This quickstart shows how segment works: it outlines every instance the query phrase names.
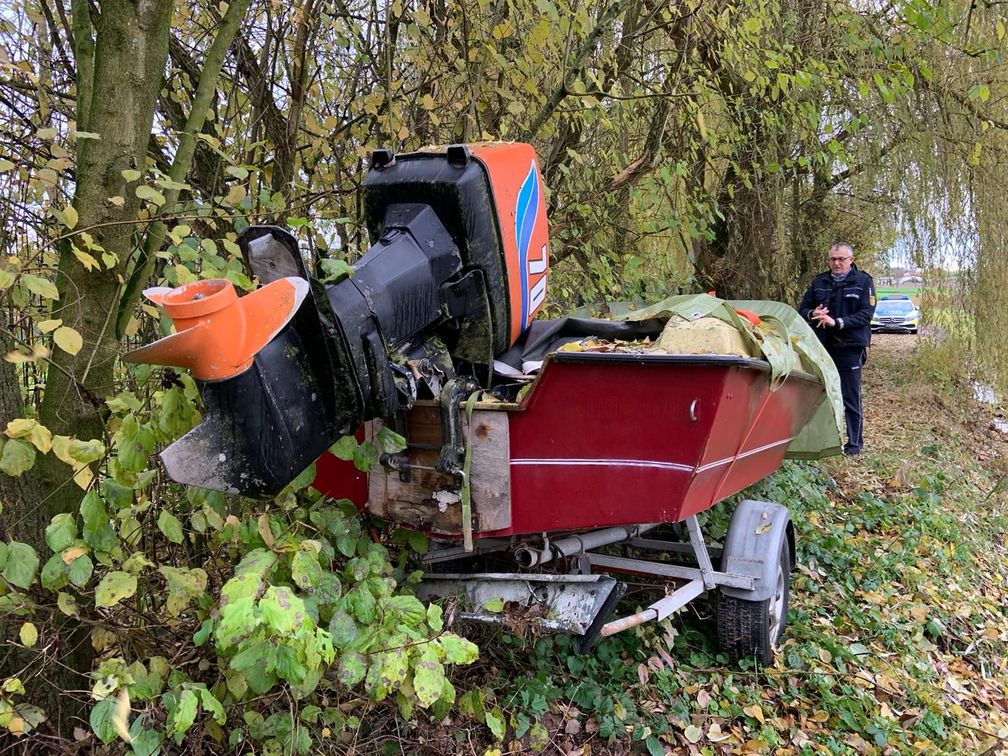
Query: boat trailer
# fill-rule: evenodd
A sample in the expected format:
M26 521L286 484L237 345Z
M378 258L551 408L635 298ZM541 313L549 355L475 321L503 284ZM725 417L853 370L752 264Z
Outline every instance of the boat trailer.
M578 636L579 651L586 652L596 640L643 624L666 619L697 598L715 590L718 594L718 641L734 661L755 654L762 664L772 663L772 650L783 628L788 603L789 573L795 567L793 529L787 509L777 503L743 500L734 513L724 545L707 545L696 514L685 518L689 543L646 537L658 524L608 528L554 538L543 537L536 543L489 539L478 543L479 555L510 551L522 572L500 573L447 573L434 571L444 565L456 565L468 556L463 548L450 546L434 549L420 560L429 569L416 591L423 600L457 599L460 603L459 620L509 626L532 622L540 629ZM632 615L606 621L627 589L613 574L652 577L678 586L662 598ZM658 558L619 556L597 550L607 546L618 546L627 551L650 553ZM662 554L691 559L695 566L660 559ZM528 571L546 565L567 570L546 573Z

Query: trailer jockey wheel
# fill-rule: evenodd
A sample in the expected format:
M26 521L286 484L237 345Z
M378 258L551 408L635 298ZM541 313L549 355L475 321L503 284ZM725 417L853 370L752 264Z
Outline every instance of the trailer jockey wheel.
M789 602L790 558L788 540L784 539L778 559L774 592L769 598L759 601L752 601L726 595L723 591L718 591L717 628L719 645L730 657L733 663L755 656L762 666L772 665L774 648L778 645L785 626Z

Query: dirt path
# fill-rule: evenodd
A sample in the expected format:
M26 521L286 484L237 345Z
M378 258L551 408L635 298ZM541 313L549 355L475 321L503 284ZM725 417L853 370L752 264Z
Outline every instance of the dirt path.
M865 418L864 432L866 448L873 451L888 447L892 438L904 430L907 423L914 423L918 421L914 405L903 401L903 388L907 385L906 374L907 362L919 343L918 335L902 334L875 334L872 339L872 345L863 373L863 406Z

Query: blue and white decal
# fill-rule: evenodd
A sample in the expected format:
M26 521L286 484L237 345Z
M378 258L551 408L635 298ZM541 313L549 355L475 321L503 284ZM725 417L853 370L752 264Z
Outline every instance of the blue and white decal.
M534 160L518 194L515 218L515 235L521 282L521 317L522 329L528 326L530 318L544 301L546 288L547 247L544 243L536 254L532 249L533 235L538 219L541 189L537 168Z

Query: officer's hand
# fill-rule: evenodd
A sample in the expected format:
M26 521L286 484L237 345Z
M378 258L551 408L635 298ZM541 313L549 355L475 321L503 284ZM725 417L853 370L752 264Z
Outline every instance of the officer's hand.
M831 327L835 324L835 320L828 314L828 308L824 305L819 305L811 312L811 319L816 322L816 327L819 328Z

